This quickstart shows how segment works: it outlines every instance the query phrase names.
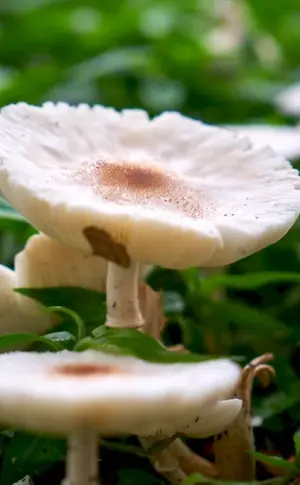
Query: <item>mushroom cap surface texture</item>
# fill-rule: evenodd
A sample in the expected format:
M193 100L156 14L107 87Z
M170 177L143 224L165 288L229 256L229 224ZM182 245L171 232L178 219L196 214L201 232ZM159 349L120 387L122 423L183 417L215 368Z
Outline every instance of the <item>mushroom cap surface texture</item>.
M127 268L132 260L178 269L194 266L219 266L229 264L279 240L294 223L299 213L300 199L298 172L285 160L268 149L252 148L251 143L229 130L206 125L173 112L166 112L150 120L144 111L134 110L116 111L110 108L82 105L72 107L64 103L47 103L38 108L21 103L2 108L0 117L0 189L7 200L35 226L49 236L60 240L67 245L101 256Z
M155 427L166 425L201 414L201 410L209 407L219 400L227 397L238 384L240 377L240 367L227 359L188 364L153 364L130 357L113 356L96 351L87 351L80 353L63 351L55 353L14 352L0 355L0 418L2 423L16 428L51 433L66 434L73 430L84 427L97 430L100 434L109 435L124 433L148 434Z
M295 127L267 125L259 124L261 125L227 125L227 128L234 130L241 136L248 137L256 148L260 148L268 146L277 154L292 160L300 157L300 126Z

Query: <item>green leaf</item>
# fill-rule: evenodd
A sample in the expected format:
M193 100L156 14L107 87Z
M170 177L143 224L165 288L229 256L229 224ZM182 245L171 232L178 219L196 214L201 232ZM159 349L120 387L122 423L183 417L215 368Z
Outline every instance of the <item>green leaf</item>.
M252 333L258 332L258 335L269 334L271 331L272 337L282 338L290 334L290 329L282 322L269 314L265 311L238 301L232 300L227 300L217 301L208 299L205 301L212 317L224 324L234 322L237 327L243 329L245 337L248 330Z
M287 272L265 271L266 272L254 273L250 273L239 275L224 274L202 280L201 287L203 293L208 294L217 289L222 287L239 290L253 290L269 284L288 283L300 283L300 273Z
M248 452L252 455L259 461L270 465L276 467L284 469L288 471L289 472L297 472L298 468L292 463L280 457L267 455L263 453L259 452Z
M134 468L124 468L119 470L118 470L117 474L118 478L117 477L116 483L122 485L164 485L165 483L160 477L151 472L146 469Z
M293 438L294 440L295 449L297 457L299 457L300 459L300 430L297 430L294 434Z
M210 478L203 475L199 473L195 473L190 475L184 480L183 485L195 485L199 483L203 483L211 485L280 485L286 483L283 477L273 478L262 481L248 481L250 482L242 481L231 481L227 480L225 481L217 479Z
M111 450L116 451L121 453L132 454L138 456L142 458L146 458L148 457L147 453L137 446L126 444L114 441L105 440L101 439L101 446Z
M56 329L60 330L66 330L72 332L73 328L74 314L78 315L80 319L84 322L87 334L89 333L96 327L105 323L106 313L105 295L99 292L78 287L53 287L49 288L18 288L14 290L38 301L47 307L62 307L72 311L66 317L69 325L64 325L62 329L59 325Z
M63 440L53 439L29 434L21 432L15 432L11 441L6 447L4 455L0 478L0 484L3 485L11 484L22 478L26 475L35 476L39 475L49 469L58 461L63 461L65 454L65 444Z
M77 342L77 340L75 336L69 332L65 331L60 331L62 332L55 332L44 335L43 337L54 342L55 342L63 349L73 350L73 349Z
M290 409L297 405L300 401L300 382L298 381L287 387L288 388L286 392L282 392L282 391L274 393L269 396L265 397L260 404L260 406L254 409L254 413L260 416L265 420L273 416L278 415L285 411Z
M38 337L37 335L28 333L10 333L12 334L1 335L0 338L0 348L2 351L5 350L21 347L35 342Z
M182 313L184 309L185 305L184 301L182 297L179 293L175 292L168 291L163 293L163 303L164 313L167 314L178 313Z
M0 336L0 349L1 351L14 349L19 348L33 344L38 342L43 343L52 350L56 351L62 349L61 345L50 339L45 336L40 336L37 334L27 333L13 333Z
M3 221L12 221L25 224L29 224L27 220L19 213L15 211L11 205L4 199L0 196L0 225L1 225Z
M150 336L133 329L103 329L100 336L94 339L89 337L77 343L76 350L81 351L88 349L100 350L104 352L113 353L121 355L130 355L150 362L171 363L180 363L199 362L211 359L211 356L206 356L189 353L177 352L169 351L160 343Z
M76 312L73 311L67 308L65 308L61 306L52 306L47 309L51 312L64 314L70 317L72 321L76 324L77 330L77 339L80 340L84 338L85 336L85 326L83 321Z

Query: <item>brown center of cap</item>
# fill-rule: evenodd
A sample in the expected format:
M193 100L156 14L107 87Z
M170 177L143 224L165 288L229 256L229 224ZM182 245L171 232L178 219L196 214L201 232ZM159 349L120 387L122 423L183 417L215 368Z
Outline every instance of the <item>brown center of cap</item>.
M68 363L56 366L53 370L54 373L65 376L78 377L101 376L105 376L114 374L118 375L127 373L123 369L110 365L106 364L84 363Z
M83 164L81 169L77 176L84 182L90 185L95 193L111 201L137 200L141 201L145 198L154 196L161 197L166 193L170 186L171 177L158 167L154 165L133 163L134 162L109 162L100 160L91 164Z
M186 179L174 172L165 170L156 164L132 162L99 160L95 162L84 162L74 176L79 183L90 187L94 194L99 196L104 200L122 205L141 206L145 209L153 211L164 210L175 212L193 219L209 216L213 208L208 196L197 189L193 188L191 179L188 184Z
M151 191L153 193L164 190L168 184L168 178L164 172L158 168L153 166L142 165L131 163L112 163L98 162L93 169L94 175L103 184L107 187L121 188L135 192Z

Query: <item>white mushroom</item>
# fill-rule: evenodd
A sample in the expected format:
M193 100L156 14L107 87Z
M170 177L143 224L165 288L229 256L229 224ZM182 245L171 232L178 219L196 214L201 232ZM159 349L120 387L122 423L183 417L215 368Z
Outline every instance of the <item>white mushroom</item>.
M0 265L0 334L3 334L17 332L34 332L43 333L53 325L53 319L40 304L34 302L24 296L18 295L14 290L17 286L15 272L9 269L4 266Z
M4 266L0 266L0 334L15 332L31 332L44 333L58 321L54 315L48 313L42 305L27 297L17 293L13 290L18 287L31 288L36 288L62 286L81 286L88 289L94 289L98 291L104 291L107 271L107 263L102 258L87 254L77 249L71 248L57 241L42 234L31 236L22 252L15 256L15 271L10 270Z
M275 126L259 124L258 125L252 124L254 125L229 125L226 127L237 132L239 136L248 137L256 148L260 148L268 146L272 148L277 155L280 155L288 159L293 160L300 157L300 126L295 127L283 126Z
M76 286L101 292L105 292L106 287L107 269L107 261L99 256L95 256L72 247L67 246L59 241L42 234L31 236L26 244L24 249L15 256L15 263L16 279L19 287L37 288L44 287L67 286L72 287ZM143 265L140 269L140 280L149 273L149 266Z
M97 433L108 436L131 433L147 436L154 425L158 427L164 423L176 422L201 413L202 408L205 414L208 408L225 395L229 395L238 383L240 376L240 367L226 359L192 364L152 364L130 357L113 356L93 351L78 353L64 351L56 353L35 353L17 352L0 355L0 408L1 422L16 428L63 435L67 435L69 440L67 463L67 483L74 485L89 485L97 483Z
M299 213L298 173L291 165L268 149L253 149L248 141L225 129L215 128L174 113L164 113L150 121L145 112L136 110L118 112L98 106L91 108L86 105L75 107L62 103L57 104L47 103L40 108L21 103L2 108L0 118L0 189L13 206L44 233L68 245L109 259L107 285L107 326L142 327L143 321L138 305L137 290L138 262L161 265L165 267L181 269L193 266L221 266L242 258L280 239L294 223Z
M165 438L178 434L196 438L206 438L208 437L224 431L240 412L242 403L240 399L227 399L214 402L207 409L200 408L200 412L192 416L184 417L177 421L165 423L157 429L154 425L153 429L149 428L149 436L157 437L161 436Z
M89 254L75 248L69 247L58 241L42 234L30 236L23 250L15 256L15 272L0 264L0 334L15 332L32 332L43 333L53 326L57 321L56 317L44 310L43 306L33 300L15 292L14 288L22 287L27 288L36 288L66 286L72 287L76 286L101 292L105 291L107 272L107 263L103 258ZM149 271L149 267L141 266L140 279Z
M17 283L19 287L37 288L44 287L67 286L84 286L89 289L94 289L101 292L105 291L107 268L107 261L100 257L96 257L90 254L74 248L69 247L57 240L48 237L42 234L31 236L22 251L15 256L15 267Z
M300 83L298 82L288 87L280 92L276 97L275 102L278 107L283 113L299 117L300 113Z

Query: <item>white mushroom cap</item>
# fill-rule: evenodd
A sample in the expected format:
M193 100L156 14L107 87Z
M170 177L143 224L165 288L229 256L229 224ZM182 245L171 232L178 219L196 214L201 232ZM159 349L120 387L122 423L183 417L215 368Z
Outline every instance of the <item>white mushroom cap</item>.
M34 332L43 333L53 325L53 316L49 315L41 305L32 301L24 296L18 294L13 290L17 286L15 274L13 271L0 264L0 334L3 334L17 332Z
M15 268L17 284L20 287L35 288L65 286L76 286L103 292L105 291L107 271L107 261L100 257L91 255L75 248L69 247L59 241L42 234L31 236L26 244L24 249L15 256Z
M56 353L36 353L16 352L0 355L0 414L2 423L17 428L53 433L66 434L73 430L85 428L94 429L105 435L128 433L147 435L150 428L187 418L201 413L201 409L207 407L231 392L237 386L240 376L240 367L226 359L190 364L152 364L130 357L113 356L95 351L86 351L82 353L64 351Z
M281 126L274 126L259 124L261 125L228 125L227 128L234 130L241 136L245 137L249 137L251 141L256 148L260 148L268 146L272 148L277 155L280 155L292 160L300 157L300 126L295 127Z
M107 261L100 257L85 253L80 250L66 246L59 241L39 233L30 237L22 251L15 256L15 272L0 264L0 335L12 332L30 332L43 333L53 326L58 321L55 315L48 313L42 305L31 299L15 292L13 288L37 288L67 286L72 287L76 286L101 292L105 292L105 287L107 272ZM150 268L146 266L140 266L140 277L145 276Z
M15 256L15 271L10 270L4 266L0 266L0 334L15 332L32 332L40 334L45 332L59 321L54 314L49 314L43 306L32 299L15 292L13 288L36 288L66 286L79 286L101 292L105 291L105 284L107 272L107 262L99 257L84 253L80 250L72 248L42 234L31 236L27 242L24 249Z
M101 292L106 292L107 265L107 261L102 258L65 245L59 241L42 234L30 236L23 250L15 256L15 275L17 287L38 288L47 287L68 286L72 287L76 286ZM141 265L139 269L141 279L149 273L150 266L145 265Z
M215 435L225 430L240 413L242 405L242 401L239 399L229 399L227 400L217 401L208 407L200 408L199 413L191 417L180 419L180 420L169 425L163 424L163 426L158 429L153 428L151 435L156 436L160 435L164 437L172 436L178 433L191 437L204 438Z
M100 255L125 267L129 267L131 259L178 269L193 266L216 266L228 264L252 253L280 239L294 223L299 213L300 195L298 191L298 174L290 164L267 149L253 149L247 140L239 138L229 130L209 126L174 113L164 113L150 121L145 112L136 110L118 112L98 106L91 108L86 105L75 107L62 103L57 104L47 103L40 108L21 103L2 108L0 119L0 189L11 204L44 233L74 247Z
M281 91L276 98L275 102L278 107L283 113L295 116L300 116L300 83L296 83Z
M238 415L242 406L242 401L239 399L230 399L228 400L218 401L216 404L204 410L202 414L196 417L192 423L184 424L178 426L178 431L188 436L193 437L204 438L215 435L225 430Z

